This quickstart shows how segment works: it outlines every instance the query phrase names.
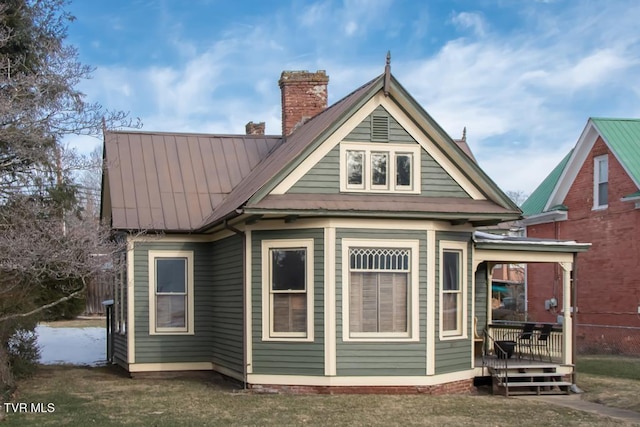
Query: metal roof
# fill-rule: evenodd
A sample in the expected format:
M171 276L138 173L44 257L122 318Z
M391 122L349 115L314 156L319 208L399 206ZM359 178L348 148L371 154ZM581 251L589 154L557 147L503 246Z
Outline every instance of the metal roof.
M601 137L632 180L640 187L640 119L600 118L589 118L584 134L592 125ZM547 205L552 203L550 199L560 186L567 185L566 180L573 177L563 177L565 169L570 170L573 163L581 161L573 158L575 153L586 149L585 143L582 136L576 145L536 189L522 205L523 214L527 217L537 215L544 212ZM551 206L546 210L551 211L559 206ZM561 197L557 197L556 203L561 203Z
M113 229L141 229L175 231L193 230L222 203L225 197L261 163L282 141L281 136L229 135L212 135L177 133L106 131L104 137L105 146L106 188L103 197L103 212L111 216Z
M513 219L519 217L520 211L477 166L467 147L457 145L416 103L417 114L421 114L452 143L443 148L454 161L468 164L472 178L480 180L491 197L486 201L438 200L425 200L419 197L398 201L391 196L369 197L367 202L356 197L332 200L316 195L299 198L284 198L285 204L275 208L267 205L279 200L267 195L280 176L285 176L324 141L377 92L383 89L385 73L368 82L299 127L290 136L218 135L136 132L105 132L105 158L107 162L103 195L103 216L112 215L112 226L117 229L140 229L174 231L203 231L225 219L239 214L238 208L253 209L298 209L305 212L330 209L350 211L388 210L401 215L405 212L422 212L422 217L438 211L441 218L473 218L477 220ZM391 75L392 86L398 88L400 95L415 103Z
M573 152L573 148L560 162L527 199L522 205L521 208L524 216L529 216L538 214L544 211L544 208L569 160Z
M603 138L615 155L618 160L636 184L640 183L640 119L621 119L591 118L591 120L597 128Z
M567 240L547 239L518 236L509 236L499 235L478 231L474 231L474 242L477 249L485 249L514 250L545 252L585 252L591 247L591 243L579 243L574 240Z

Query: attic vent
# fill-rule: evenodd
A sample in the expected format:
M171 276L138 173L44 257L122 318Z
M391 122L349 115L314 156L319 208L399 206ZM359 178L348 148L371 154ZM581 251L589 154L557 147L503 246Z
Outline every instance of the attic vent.
M378 141L389 142L389 117L385 115L373 115L371 122L371 141Z

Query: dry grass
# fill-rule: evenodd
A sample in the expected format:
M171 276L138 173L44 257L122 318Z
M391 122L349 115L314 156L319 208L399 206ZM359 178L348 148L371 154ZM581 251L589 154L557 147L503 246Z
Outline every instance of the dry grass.
M42 322L41 325L42 325L54 328L76 328L99 327L106 328L106 320L103 318L88 318L86 319L82 319L66 320L47 322Z
M580 374L578 377L578 385L586 392L584 398L587 400L613 407L632 410L640 413L640 381L632 379L615 378L598 375L586 374Z
M586 356L580 355L577 362L578 376L578 385L586 391L585 398L591 401L614 407L640 412L640 365L640 357L628 357L613 355L592 355Z
M114 368L92 368L61 366L46 366L33 378L21 383L15 402L39 402L55 404L55 412L44 414L8 414L5 426L112 425L150 425L163 426L220 425L367 425L475 426L479 424L493 426L530 426L551 425L574 426L619 426L625 423L569 409L533 402L494 396L351 395L258 395L235 390L214 380L190 379L130 379Z

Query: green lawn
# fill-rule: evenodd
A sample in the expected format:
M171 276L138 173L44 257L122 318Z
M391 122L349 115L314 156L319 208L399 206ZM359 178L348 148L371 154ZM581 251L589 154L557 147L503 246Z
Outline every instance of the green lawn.
M631 379L636 380L640 380L640 357L629 357L609 355L596 355L582 356L582 355L577 358L576 368L579 373L583 373L608 376L610 377Z
M368 426L372 425L471 426L483 425L488 426L620 426L621 422L569 409L525 400L483 395L469 396L381 395L265 395L247 393L210 380L196 379L130 379L114 368L91 368L60 366L41 367L36 376L21 383L13 402L55 404L55 413L9 413L3 426L73 426L134 425L146 426L253 425L263 426L310 425L334 426L353 425ZM633 396L639 396L640 390L636 390Z
M584 399L614 407L640 412L640 358L605 355L601 356L579 356L576 365L578 374L577 379L578 385L586 391Z

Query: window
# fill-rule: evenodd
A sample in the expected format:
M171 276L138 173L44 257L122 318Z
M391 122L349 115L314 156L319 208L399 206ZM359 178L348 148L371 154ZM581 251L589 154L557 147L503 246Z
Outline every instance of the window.
M355 188L364 189L364 162L365 152L361 151L349 150L346 155L347 155L347 185L351 188Z
M453 336L458 337L466 335L466 283L467 279L466 256L466 243L462 242L445 242L441 242L440 261L440 284L441 288L440 297L441 302L440 307L440 324L441 336Z
M417 275L417 263L418 241L381 242L352 239L343 239L343 310L344 340L391 340L395 339L418 340Z
M300 240L285 240L263 241L262 247L263 289L263 339L268 340L274 339L313 340L313 239L304 239Z
M150 334L157 334L166 333L173 334L193 334L193 306L193 253L189 251L149 251L150 304Z
M402 144L371 144L345 142L341 144L341 191L347 192L399 192L415 194L420 193L420 147L416 145Z
M599 156L594 159L594 209L606 208L608 205L608 158L607 154L602 156Z
M372 152L370 156L371 160L371 189L388 189L388 178L387 169L389 153L385 152Z

